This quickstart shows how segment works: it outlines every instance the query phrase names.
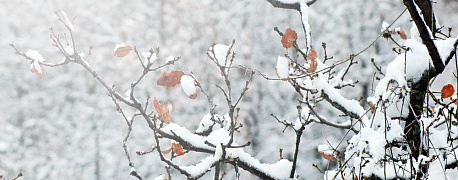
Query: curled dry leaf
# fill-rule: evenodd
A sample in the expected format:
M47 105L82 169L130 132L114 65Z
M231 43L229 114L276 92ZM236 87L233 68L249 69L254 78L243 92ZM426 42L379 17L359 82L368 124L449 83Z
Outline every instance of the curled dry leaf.
M441 91L441 98L446 98L451 97L454 93L455 91L453 85L449 84L448 84L444 86L443 87Z
M334 150L330 147L327 145L318 145L318 150L322 155L325 159L332 161L336 159L334 156Z
M398 32L401 38L401 39L406 40L407 38L407 37L406 33L402 30L401 30Z
M167 124L171 123L170 122L170 116L173 109L173 106L171 102L170 101L166 101L162 103L159 103L155 96L154 101L154 106L157 112L158 112L159 120Z
M181 82L181 78L184 74L184 72L182 71L173 71L169 72L164 72L157 81L157 84L161 86L168 87L174 87Z
M172 141L172 148L175 154L179 155L183 155L184 153L184 152L183 148L178 142Z
M316 51L312 48L310 48L308 53L307 56L307 63L309 64L309 68L307 68L307 72L312 73L316 71L317 67L318 64L316 60L318 56Z
M35 73L41 76L43 75L41 67L39 63L39 61L35 60L34 60L32 64L31 62L31 72L34 73Z
M284 48L288 48L292 47L294 42L297 38L297 34L293 29L292 31L289 27L285 32L283 36L282 37L281 42Z
M132 47L128 45L126 45L123 43L121 44L117 44L114 50L114 52L113 56L122 57L124 57L128 55L132 49Z
M167 149L160 151L163 153L161 154L166 154L170 153L172 148L170 147L166 148Z
M328 159L326 160L332 161L336 159L332 154L326 154L322 152L319 152L322 154L323 158Z
M372 114L375 112L375 108L374 104L370 101L367 102L370 107L370 110Z

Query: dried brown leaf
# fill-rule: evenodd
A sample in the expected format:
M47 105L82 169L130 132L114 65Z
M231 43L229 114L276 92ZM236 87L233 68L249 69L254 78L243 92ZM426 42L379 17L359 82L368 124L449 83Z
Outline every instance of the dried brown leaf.
M184 74L184 72L182 71L172 71L170 72L164 72L157 81L157 84L166 87L174 87L181 82L181 78Z
M317 63L316 59L318 56L316 51L312 48L311 47L307 55L307 62L309 65L309 69L308 67L307 72L312 73L316 71L318 63Z
M158 112L159 120L167 124L171 123L170 122L171 111L173 110L173 106L171 102L170 101L166 101L162 103L159 103L155 96L153 103L156 110Z
M297 38L297 34L293 29L292 31L289 27L285 32L283 36L282 37L281 42L284 48L288 48L292 47L294 42Z
M453 85L449 84L448 84L444 86L443 87L441 91L441 98L446 98L451 97L454 93L455 91Z
M124 57L128 55L132 49L132 47L128 45L125 46L121 47L120 47L116 49L113 55L114 56L120 57Z

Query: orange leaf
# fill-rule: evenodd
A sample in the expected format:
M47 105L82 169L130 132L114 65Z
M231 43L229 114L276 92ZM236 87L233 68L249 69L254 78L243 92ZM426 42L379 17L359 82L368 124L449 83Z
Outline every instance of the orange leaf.
M293 29L292 31L289 27L285 32L283 36L282 37L281 42L284 48L289 48L293 46L293 42L297 39L297 34Z
M311 73L315 72L317 68L317 64L318 64L316 60L316 59L318 56L316 51L312 48L310 48L308 53L307 56L307 63L309 64L309 68L306 70L310 73Z
M182 71L172 71L170 72L164 72L157 81L157 84L166 87L174 87L181 82L181 78L184 74L184 72Z
M330 161L331 161L335 160L335 156L334 158L332 154L325 154L324 152L320 152L324 158Z
M453 95L455 91L453 86L454 85L448 84L444 86L443 87L441 91L441 98L447 98Z
M162 154L167 154L171 152L171 147L168 147L168 148L160 152L162 152Z
M114 56L120 57L124 57L128 55L130 52L131 49L132 51L132 47L128 45L124 46L123 46L116 49L113 55Z
M183 147L178 143L173 141L172 142L172 148L175 154L179 155L183 155L184 153Z
M159 117L159 120L167 124L171 123L170 122L170 118L171 112L173 110L173 106L171 102L170 101L166 101L163 103L159 103L155 96L153 103L155 108L158 113Z

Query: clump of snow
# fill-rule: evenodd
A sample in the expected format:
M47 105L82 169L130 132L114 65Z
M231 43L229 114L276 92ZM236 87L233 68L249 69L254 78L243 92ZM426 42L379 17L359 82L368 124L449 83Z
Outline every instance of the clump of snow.
M208 114L206 115L202 118L196 131L194 132L198 133L202 133L209 130L209 129L216 123L212 121L211 118L212 117L211 114Z
M287 80L289 77L289 62L287 58L280 56L278 56L278 58L276 68L276 72L278 77L283 80Z
M317 146L318 152L322 153L326 155L333 155L334 150L329 146L327 145L319 145Z
M39 52L35 50L29 49L28 49L26 53L25 52L26 56L27 56L35 61L44 62L45 60Z
M207 141L214 145L219 144L221 143L226 144L229 142L230 138L229 131L228 131L224 129L219 129L210 133L207 138Z
M64 49L67 54L71 56L74 55L74 51L73 47L69 46L68 46Z
M224 64L225 66L225 63L221 63L227 61L226 57L228 56L229 52L229 50L230 46L225 45L221 44L217 44L215 45L214 45L212 50L213 50L215 56L214 57L220 64Z
M387 28L391 25L385 21L383 21L382 24L381 32L383 32L387 30L387 31L391 31L391 28Z
M152 53L152 55L150 51L146 51L148 52L143 52L142 54L145 60L144 61L144 65L146 66L148 62L148 58L150 58L149 61L151 64L155 62L156 61L158 57L157 57L156 53Z
M174 60L174 57L172 56L170 56L166 58L166 63L168 63Z
M181 166L179 167L189 173L192 177L196 177L205 173L210 170L214 163L218 162L222 157L223 152L222 147L221 145L217 145L215 150L215 154L211 156L209 156L204 159L199 163L195 165L185 166Z
M193 77L187 75L183 75L181 78L181 85L184 91L187 95L189 98L194 99L197 97L197 87L196 87L194 78L191 78Z

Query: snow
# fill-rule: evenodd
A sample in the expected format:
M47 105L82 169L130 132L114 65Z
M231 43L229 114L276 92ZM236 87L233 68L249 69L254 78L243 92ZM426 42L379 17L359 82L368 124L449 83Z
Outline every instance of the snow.
M206 140L212 144L214 145L219 144L227 144L229 142L230 138L229 131L228 131L224 129L219 129L214 131L209 134Z
M151 64L155 62L156 61L158 57L157 57L156 53L151 54L151 52L149 51L145 52L142 53L142 54L145 60L144 61L144 65L146 66L148 62L148 58L150 58L149 61Z
M27 56L35 61L44 62L45 60L39 52L35 50L29 49L28 49L26 53L25 52L26 56Z
M211 126L215 124L216 123L211 120L211 114L206 114L201 120L197 129L195 132L198 133L202 133L208 130Z
M311 30L310 26L308 22L309 14L309 7L306 2L305 0L300 0L300 9L302 17L302 21L306 34L306 43L307 49L310 49L311 45Z
M226 129L221 128L210 133L208 137L204 137L194 134L190 132L185 128L173 123L171 123L160 129L164 132L168 134L173 136L172 130L177 136L182 137L182 139L196 147L202 148L204 149L215 150L215 155L203 159L201 163L195 165L185 166L179 166L188 172L193 176L197 176L204 172L208 171L211 167L212 164L220 159L222 154L221 145L227 144L230 138L229 133ZM248 165L257 169L267 174L276 179L284 179L288 178L291 170L292 162L285 159L283 159L273 164L263 164L241 149L243 148L226 148L226 158L231 159L237 158ZM216 146L216 149L213 148L204 143L206 141ZM235 142L233 145L237 145Z
M236 148L232 149L226 149L226 158L239 158L239 161L243 161L244 162L248 165L255 168L268 175L275 179L288 179L291 171L292 163L291 161L285 159L281 159L281 160L273 164L265 164L261 163L256 159L251 156L240 148Z
M381 32L385 32L387 29L387 31L391 31L391 28L387 28L391 25L385 21L383 21L382 24Z
M74 32L74 27L70 20L68 18L65 12L64 11L60 11L60 13L61 13L63 17L63 21L68 28L69 28L71 32Z
M196 87L194 78L191 78L193 77L187 75L183 75L181 78L181 85L185 93L186 93L189 98L193 99L197 97L197 87Z
M74 51L73 47L69 46L68 46L64 49L67 54L71 56L74 55Z
M283 80L287 80L289 77L289 62L287 58L280 56L278 56L278 58L276 68L276 72L278 77Z
M314 86L314 87L328 95L328 96L330 100L339 104L344 107L347 111L354 113L361 117L363 121L363 122L367 120L367 116L366 118L365 113L366 112L363 107L359 104L359 102L353 99L349 100L342 96L338 90L333 87L324 79L322 75L316 78L312 81Z
M228 55L230 46L225 45L221 44L217 44L213 46L214 58L222 65L228 66L225 64L227 60L226 57ZM225 63L222 63L223 62Z
M188 172L192 177L196 177L210 170L213 164L219 161L222 157L223 153L222 146L218 144L216 147L215 152L216 153L212 156L209 156L204 159L199 163L195 165L185 166L181 166L180 168Z
M174 60L174 57L172 56L168 56L166 59L166 63L168 63Z
M162 174L158 176L153 180L167 180L166 176L164 174Z
M294 4L299 2L302 0L274 0L285 4Z
M326 155L333 155L334 150L329 146L327 145L319 145L317 146L318 152L322 153Z
M126 46L124 43L124 42L120 44L116 44L114 50L112 51L116 52L118 48L121 48Z

